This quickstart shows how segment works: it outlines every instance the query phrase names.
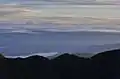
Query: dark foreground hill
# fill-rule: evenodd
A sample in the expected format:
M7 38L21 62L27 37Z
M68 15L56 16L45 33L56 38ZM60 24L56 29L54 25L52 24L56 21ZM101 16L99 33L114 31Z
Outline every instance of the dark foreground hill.
M75 55L65 54L59 56L55 58L50 60L47 58L40 56L33 56L26 58L4 58L1 54L0 57L0 79L120 79L120 50L111 50L113 51L108 51L100 53L95 55L90 58L79 57Z

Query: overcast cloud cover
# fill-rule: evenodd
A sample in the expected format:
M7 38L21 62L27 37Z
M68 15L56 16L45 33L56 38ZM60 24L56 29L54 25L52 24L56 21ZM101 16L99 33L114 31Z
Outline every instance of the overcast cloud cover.
M66 25L83 24L107 24L111 25L111 24L115 25L119 25L120 23L120 7L119 5L120 1L118 0L0 0L0 23L5 24L9 23L12 24L35 24L48 23Z

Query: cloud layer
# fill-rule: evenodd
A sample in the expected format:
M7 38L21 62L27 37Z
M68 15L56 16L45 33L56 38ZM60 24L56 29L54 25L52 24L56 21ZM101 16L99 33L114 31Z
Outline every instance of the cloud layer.
M35 1L31 0L13 0L7 1L9 0L3 0L5 1L0 0L0 23L4 23L21 24L29 24L27 23L34 24L39 24L42 22L57 24L67 25L76 24L119 24L120 16L120 10L119 12L120 6L118 5L107 5L110 4L117 4L119 3L118 0L114 1L116 0L33 0ZM82 5L77 5L80 4ZM88 4L90 5L85 5Z

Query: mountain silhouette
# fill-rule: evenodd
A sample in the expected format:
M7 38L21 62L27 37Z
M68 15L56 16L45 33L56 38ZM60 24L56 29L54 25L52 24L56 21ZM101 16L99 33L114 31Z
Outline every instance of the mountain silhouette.
M68 54L66 53L56 57L52 59L49 59L45 57L34 55L36 56L32 56L25 58L0 58L0 78L3 79L89 79L87 78L94 79L119 79L120 77L120 49L115 49L117 50L112 50L99 53L95 55L90 58L82 57L76 56L78 55ZM3 56L2 54L1 56Z
M119 76L120 72L120 49L115 49L117 50L104 51L106 52L99 53L95 55L91 58L92 60L92 64L95 66L92 66L96 69L94 69L97 75L96 76L100 79L104 78L109 79L116 79L120 78L120 74Z

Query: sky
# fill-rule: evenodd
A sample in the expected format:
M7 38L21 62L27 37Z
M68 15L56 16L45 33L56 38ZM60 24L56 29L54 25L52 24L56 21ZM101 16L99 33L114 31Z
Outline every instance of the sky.
M0 23L4 23L19 24L29 24L27 23L35 24L39 24L44 22L47 23L60 24L64 25L79 24L115 24L120 24L119 19L120 21L120 1L118 0L0 0Z
M53 31L76 31L91 31L110 32L120 32L120 0L0 0L0 33L2 33L2 31L13 32L28 33L32 33L34 32L30 30L37 30L39 33L39 29Z

